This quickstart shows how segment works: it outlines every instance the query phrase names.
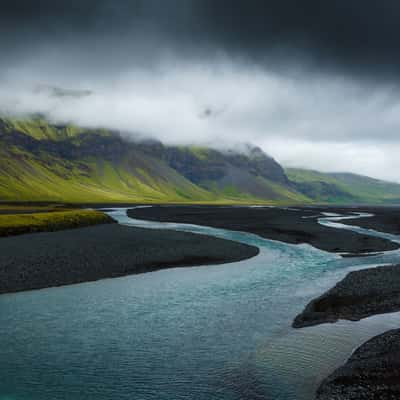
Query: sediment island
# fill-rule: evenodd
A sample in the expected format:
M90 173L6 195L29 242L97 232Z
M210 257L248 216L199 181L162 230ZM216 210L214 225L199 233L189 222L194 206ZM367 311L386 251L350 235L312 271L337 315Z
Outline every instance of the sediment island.
M400 265L385 265L351 272L331 289L319 297L311 301L305 308L303 312L296 317L293 323L293 328L301 328L326 323L332 323L342 319L356 321L374 315L400 311ZM359 347L351 356L346 363L321 383L316 395L316 400L390 400L400 398L400 328L382 334L373 338ZM342 221L352 225L362 226L368 229L384 230L394 234L399 231L396 217L390 218L393 214L392 210L378 209L374 217L355 220ZM376 227L369 221L374 218Z
M302 313L296 317L293 323L293 327L298 328L316 325L324 323L333 322L343 319L355 321L374 315L393 312L400 311L400 265L387 265L350 272L347 276L326 293L310 302Z
M165 268L225 263L243 260L257 255L259 250L255 247L227 240L189 233L164 230L155 230L122 226L117 224L106 224L90 227L64 230L56 232L47 232L0 238L0 294L5 293L64 285L147 272Z
M369 253L397 249L398 244L382 239L349 231L320 226L317 219L324 216L324 212L338 213L342 215L354 216L355 211L373 213L373 217L342 220L343 223L395 234L400 234L400 220L397 208L349 208L320 207L294 208L261 208L185 207L160 207L133 209L127 213L131 217L157 221L205 224L215 227L251 232L267 238L292 243L308 243L323 250L360 256ZM298 328L345 319L354 321L377 314L400 311L400 265L389 265L351 272L333 288L307 305L304 311L293 321L293 327ZM316 400L391 400L400 398L400 329L385 333L372 339L356 350L347 363L322 382L316 394Z
M389 265L351 272L333 288L318 298L310 302L302 313L296 317L293 323L293 327L300 328L328 322L335 322L340 319L357 320L378 314L400 311L400 265ZM400 398L400 328L375 337L358 348L349 359L344 366L339 368L321 384L317 392L316 400L391 400Z
M153 271L166 268L215 264L239 261L255 256L260 252L256 247L228 240L186 232L121 226L105 214L98 211L76 209L50 208L13 209L4 207L0 211L0 237L0 249L0 294L78 283ZM135 208L128 211L129 217L147 220L196 224L254 233L266 238L295 244L307 243L326 251L362 256L369 253L398 249L399 245L388 240L320 225L317 220L327 212L338 212L347 216L359 211L374 212L368 208L297 207L291 208L201 206L154 206L149 208ZM308 304L303 312L292 322L295 329L343 319L357 320L376 314L400 311L400 265L389 265L351 272L333 288ZM348 362L323 381L316 395L317 400L395 399L399 396L400 358L400 329L376 337L363 345L349 358ZM375 218L376 229L398 233L396 222L390 217L396 215L397 209L377 211L375 217L342 221L349 224L370 227L370 219Z
M381 335L375 337L365 343L354 352L345 365L336 370L333 374L323 381L317 392L316 397L317 400L392 400L400 399L400 329L389 331Z

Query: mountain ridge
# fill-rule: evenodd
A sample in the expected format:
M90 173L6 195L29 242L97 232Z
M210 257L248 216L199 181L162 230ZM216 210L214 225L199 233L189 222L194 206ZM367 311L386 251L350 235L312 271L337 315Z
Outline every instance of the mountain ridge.
M350 177L327 176L315 171L313 175L303 170L284 169L277 161L255 146L248 145L243 152L231 150L223 151L201 146L174 146L151 140L135 142L115 132L104 129L90 129L68 124L56 124L48 122L43 116L38 115L28 118L18 118L0 117L0 201L32 201L95 202L196 203L233 204L291 204L325 202L348 202L363 201L363 196L359 196L350 189L353 184L343 182ZM365 200L379 203L400 198L400 185L392 184L390 197L379 194L379 190L387 189L388 186L366 190L372 184L369 180L362 185Z
M276 201L303 201L304 197L287 185L280 185L277 181L286 181L286 176L280 165L260 151L256 150L253 159L237 154L226 155L216 150L206 148L167 146L159 142L146 142L134 143L111 131L81 128L71 125L54 125L39 116L31 119L0 119L0 199L4 201L17 200L91 202L191 202L232 203ZM247 187L240 180L237 172L240 168ZM269 163L271 168L262 168ZM248 185L249 179L254 184Z

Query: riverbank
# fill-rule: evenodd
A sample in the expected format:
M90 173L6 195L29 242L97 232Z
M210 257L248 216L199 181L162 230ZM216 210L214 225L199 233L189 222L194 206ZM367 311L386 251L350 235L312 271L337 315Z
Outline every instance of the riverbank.
M379 252L397 249L399 245L388 240L348 231L340 230L324 226L318 223L317 218L325 216L321 213L332 210L328 207L323 208L317 207L276 208L264 207L226 207L204 206L154 206L146 208L136 208L128 211L129 217L154 221L186 223L211 226L213 227L254 233L265 238L293 244L307 243L322 250L337 253L348 253L352 255L360 255L375 252ZM359 209L352 208L346 211L350 215Z
M299 328L331 322L335 322L341 319L356 321L373 315L400 311L400 265L389 265L351 272L331 289L321 296L313 300L308 304L303 312L296 317L293 323L293 327Z
M0 294L71 284L146 272L167 268L215 264L239 261L255 256L259 253L259 248L227 240L189 233L164 230L157 230L128 227L115 224L107 224L90 227L68 230L30 234L12 237L0 238Z
M335 399L342 400L391 400L400 398L400 329L389 331L370 340L358 348L344 365L338 369L322 383L317 392L316 400L331 400Z

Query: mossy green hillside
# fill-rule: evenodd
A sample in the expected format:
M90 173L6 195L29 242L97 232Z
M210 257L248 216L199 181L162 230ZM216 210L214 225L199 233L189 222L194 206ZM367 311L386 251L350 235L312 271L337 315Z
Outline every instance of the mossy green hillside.
M161 147L161 153L145 150L132 143L127 142L110 132L102 130L89 130L71 125L57 126L38 116L29 119L0 119L0 194L0 201L40 201L73 202L129 202L220 203L258 203L288 201L303 201L305 197L288 188L265 181L261 184L264 190L259 193L252 193L251 187L241 187L241 183L228 180L207 186L176 166L170 158L186 159L189 153L200 162L193 168L207 172L208 164L212 162L211 170L224 160L224 156L216 151L202 147ZM245 181L260 179L255 176L248 176ZM163 157L165 153L172 154L171 158Z
M249 148L246 154L233 151L222 152L202 146L165 146L160 143L136 143L130 142L114 133L103 129L88 129L68 124L58 125L50 122L40 116L29 118L0 118L0 201L68 202L75 203L160 203L257 204L342 203L394 203L400 200L400 185L351 174L329 174L299 169L288 169L284 171L278 163L258 148Z
M4 201L56 201L79 202L128 202L182 200L189 198L204 200L213 199L211 195L182 178L172 171L168 171L162 178L153 176L143 169L130 170L129 160L123 161L117 165L107 160L93 158L82 160L78 163L52 157L45 154L40 157L18 150L7 152L0 150L0 198Z

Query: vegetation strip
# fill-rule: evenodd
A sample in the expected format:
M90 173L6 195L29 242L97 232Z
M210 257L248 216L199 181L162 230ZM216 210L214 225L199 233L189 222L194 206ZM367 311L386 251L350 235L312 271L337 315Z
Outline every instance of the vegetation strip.
M82 227L100 224L105 224L114 222L110 217L100 211L88 210L67 210L65 211L58 211L23 214L4 214L0 215L0 236L8 236L28 233L50 231L55 231Z

